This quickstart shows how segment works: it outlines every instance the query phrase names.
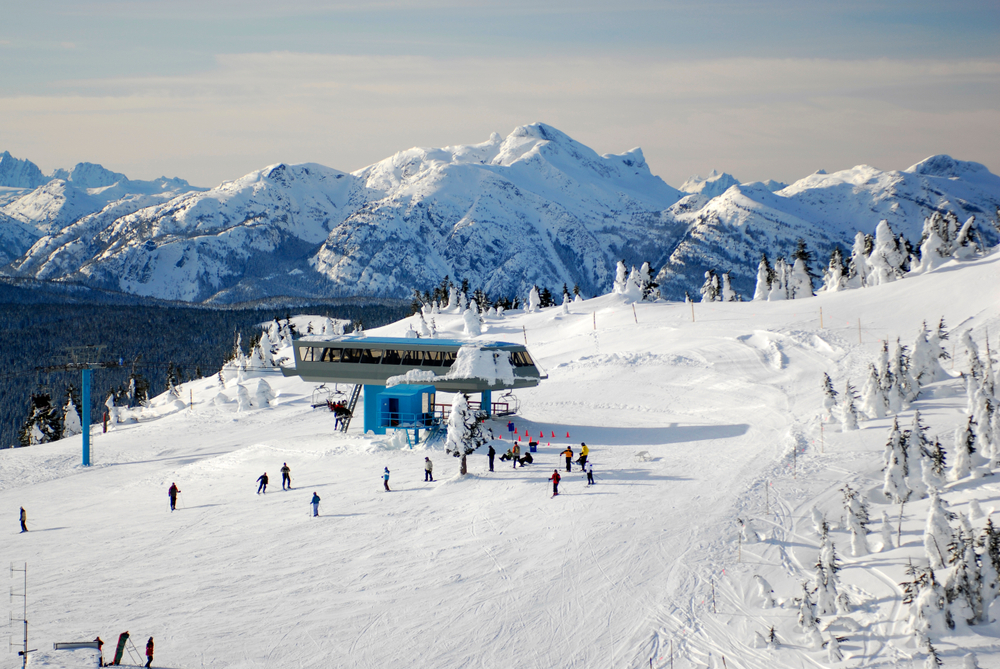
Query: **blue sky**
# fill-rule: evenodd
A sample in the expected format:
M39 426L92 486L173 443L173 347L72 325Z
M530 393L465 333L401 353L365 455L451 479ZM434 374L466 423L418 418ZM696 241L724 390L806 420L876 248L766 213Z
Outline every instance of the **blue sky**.
M5 3L0 30L0 148L35 161L46 171L90 160L137 178L177 175L206 187L276 162L317 162L350 172L409 147L475 143L533 121L546 121L602 153L642 147L652 170L673 185L715 168L744 179L794 180L821 168L830 171L864 163L884 169L902 169L936 152L1000 167L1000 2L665 1L559 2L258 1L75 2Z

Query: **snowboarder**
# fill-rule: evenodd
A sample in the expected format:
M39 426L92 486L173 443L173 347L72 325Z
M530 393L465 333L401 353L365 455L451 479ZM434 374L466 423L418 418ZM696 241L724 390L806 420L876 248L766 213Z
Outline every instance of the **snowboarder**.
M433 483L433 476L432 472L433 470L433 466L432 462L429 457L425 457L425 462L424 466L425 472L425 482L429 481Z
M390 471L388 467L384 467L383 479L385 491L390 491L389 485Z
M489 467L489 471L492 472L494 471L494 460L496 452L492 445L490 445L487 455L488 455Z
M287 482L287 488L291 490L290 469L287 464L288 463L284 463L281 469L282 479L282 488L284 491Z
M561 478L559 473L557 469L556 469L550 479L553 483L553 497L558 495L558 486Z
M172 484L168 490L168 496L170 500L170 508L172 512L176 509L177 495L179 494L180 490L177 488L176 483L172 483Z
M588 462L584 467L587 473L587 477L588 485L594 484L594 481L592 468L592 464Z
M266 494L266 487L268 483L268 477L265 471L257 480L259 483L257 494L261 494L262 492Z
M565 456L566 464L566 471L571 472L572 461L573 455L573 451L571 447L567 447L567 449L560 454Z
M589 453L589 449L585 443L581 442L581 448L580 455L578 461L582 469L585 469Z
M318 517L318 512L319 504L321 500L317 493L314 490L313 498L312 496L311 502L313 509L313 517Z
M111 666L116 666L120 665L126 642L129 640L129 632L125 630L119 637L114 658Z
M512 449L513 464L513 468L516 468L520 460L520 446L515 443Z
M151 667L151 663L153 659L154 647L153 637L150 637L147 642L145 652L147 659L145 666L147 668Z
M26 512L24 508L20 507L20 516L21 533L27 532L26 521Z
M97 644L99 653L99 667L104 667L103 652L103 648L104 642L99 636L94 639Z

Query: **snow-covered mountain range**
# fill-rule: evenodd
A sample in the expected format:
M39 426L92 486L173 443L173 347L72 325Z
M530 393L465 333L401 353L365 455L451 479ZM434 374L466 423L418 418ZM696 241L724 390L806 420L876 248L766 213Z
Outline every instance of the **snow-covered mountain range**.
M314 164L273 165L207 191L173 178L141 183L87 162L35 184L42 171L5 153L0 160L0 261L8 274L71 281L171 300L230 302L280 295L307 296L371 295L405 297L438 283L445 276L466 280L492 297L525 295L532 284L558 291L565 284L591 296L609 291L618 259L630 264L652 263L666 297L696 294L706 268L731 272L736 291L749 296L761 254L788 255L801 237L822 263L836 245L849 249L856 230L872 233L881 218L913 242L919 239L924 219L934 211L953 211L962 219L975 214L984 243L1000 241L995 221L1000 201L1000 179L981 165L936 155L903 171L881 171L865 165L830 174L821 171L788 185L772 181L743 184L726 173L693 178L676 190L651 173L640 149L602 156L553 127L541 123L518 127L505 138L495 134L484 143L435 149L413 148L351 174Z

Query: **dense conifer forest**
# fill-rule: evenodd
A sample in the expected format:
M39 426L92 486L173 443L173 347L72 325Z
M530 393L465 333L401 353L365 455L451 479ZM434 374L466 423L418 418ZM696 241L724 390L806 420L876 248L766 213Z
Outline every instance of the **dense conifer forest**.
M119 365L93 372L91 421L100 422L104 401L111 392L124 390L135 373L148 383L150 397L166 390L168 372L172 371L180 381L215 374L233 352L237 333L241 333L244 348L260 331L259 324L299 312L346 319L370 328L400 319L409 312L406 303L385 300L369 304L357 299L338 303L281 305L275 302L219 309L132 299L98 298L105 303L81 303L81 296L15 289L8 285L0 287L0 448L18 446L17 433L31 412L32 396L47 392L54 407L64 407L70 385L78 402L81 372L49 371L42 369L68 363L67 347L103 346L98 360ZM94 300L94 294L89 293L82 300Z

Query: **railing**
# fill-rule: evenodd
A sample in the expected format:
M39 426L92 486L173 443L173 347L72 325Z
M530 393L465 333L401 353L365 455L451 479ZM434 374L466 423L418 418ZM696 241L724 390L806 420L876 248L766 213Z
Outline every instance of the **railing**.
M504 402L491 402L491 415L496 416L501 416L510 415L511 411L508 403ZM445 421L449 418L452 405L449 403L434 403L434 410L435 416L440 415L442 420ZM474 411L481 411L481 402L469 400L467 405Z

